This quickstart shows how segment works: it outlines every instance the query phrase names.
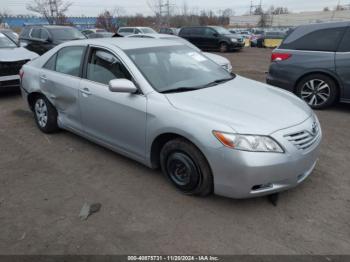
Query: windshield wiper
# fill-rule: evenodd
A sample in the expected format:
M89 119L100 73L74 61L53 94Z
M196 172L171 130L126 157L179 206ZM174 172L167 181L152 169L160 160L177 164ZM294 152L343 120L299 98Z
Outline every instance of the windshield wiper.
M183 92L192 91L200 89L201 88L195 87L180 87L172 89L171 89L160 92L161 93L165 94L168 93L172 93Z
M215 80L201 87L204 88L209 87L224 83L234 79L234 77L229 77L231 78L227 78Z

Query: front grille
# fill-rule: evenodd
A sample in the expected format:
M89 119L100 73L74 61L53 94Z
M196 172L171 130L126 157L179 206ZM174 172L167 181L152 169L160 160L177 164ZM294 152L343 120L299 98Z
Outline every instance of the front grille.
M311 128L309 131L305 130L298 132L286 135L287 140L294 144L298 149L302 150L306 150L312 146L317 140L319 138L320 132L318 125L315 123Z
M4 81L0 81L0 90L4 88L17 87L21 86L20 85L20 80L18 79L14 80L10 80Z
M29 61L30 60L21 60L23 61L9 62L0 62L0 76L18 75L20 70L23 65Z

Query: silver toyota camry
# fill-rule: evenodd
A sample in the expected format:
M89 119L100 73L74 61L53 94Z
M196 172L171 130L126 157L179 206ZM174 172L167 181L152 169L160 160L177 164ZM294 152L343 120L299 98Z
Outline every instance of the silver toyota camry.
M288 92L229 73L196 50L180 43L167 40L149 39L116 38L112 39L94 39L71 42L59 45L39 58L23 66L21 74L22 93L34 115L38 128L45 133L52 133L64 128L153 168L160 168L177 189L187 194L204 196L211 193L234 198L247 198L271 194L297 186L311 174L316 164L322 135L318 119L306 103Z

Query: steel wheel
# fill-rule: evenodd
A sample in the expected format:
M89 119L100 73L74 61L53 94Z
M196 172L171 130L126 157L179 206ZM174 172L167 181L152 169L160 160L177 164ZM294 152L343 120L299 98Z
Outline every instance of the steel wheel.
M39 125L43 128L47 125L48 119L48 110L46 104L44 100L40 98L40 99L37 100L35 104L35 112L37 120Z
M192 190L197 187L200 181L201 176L199 171L196 165L192 159L184 153L180 152L173 152L168 158L166 162L166 168L170 178L177 186L185 190Z
M318 79L312 79L304 84L301 90L301 98L305 101L311 106L313 107L317 106L321 106L327 102L331 95L331 89L329 85L325 81Z

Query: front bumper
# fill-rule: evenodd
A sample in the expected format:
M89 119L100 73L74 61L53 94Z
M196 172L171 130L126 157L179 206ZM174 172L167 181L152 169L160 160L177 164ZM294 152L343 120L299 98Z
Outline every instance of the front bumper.
M322 133L320 128L314 143L310 147L305 150L298 149L294 144L287 140L285 136L294 132L296 133L302 130L310 130L311 122L313 123L313 118L310 118L300 125L279 131L270 135L272 137L281 144L286 153L265 153L249 152L234 150L224 147L217 149L210 150L205 154L208 154L208 160L211 166L214 178L214 190L215 194L232 198L249 198L267 195L286 190L295 187L301 183L311 174L317 163L320 144L322 137Z
M239 42L235 43L231 43L229 46L229 49L232 50L236 50L241 49L245 47L245 43L243 42Z

